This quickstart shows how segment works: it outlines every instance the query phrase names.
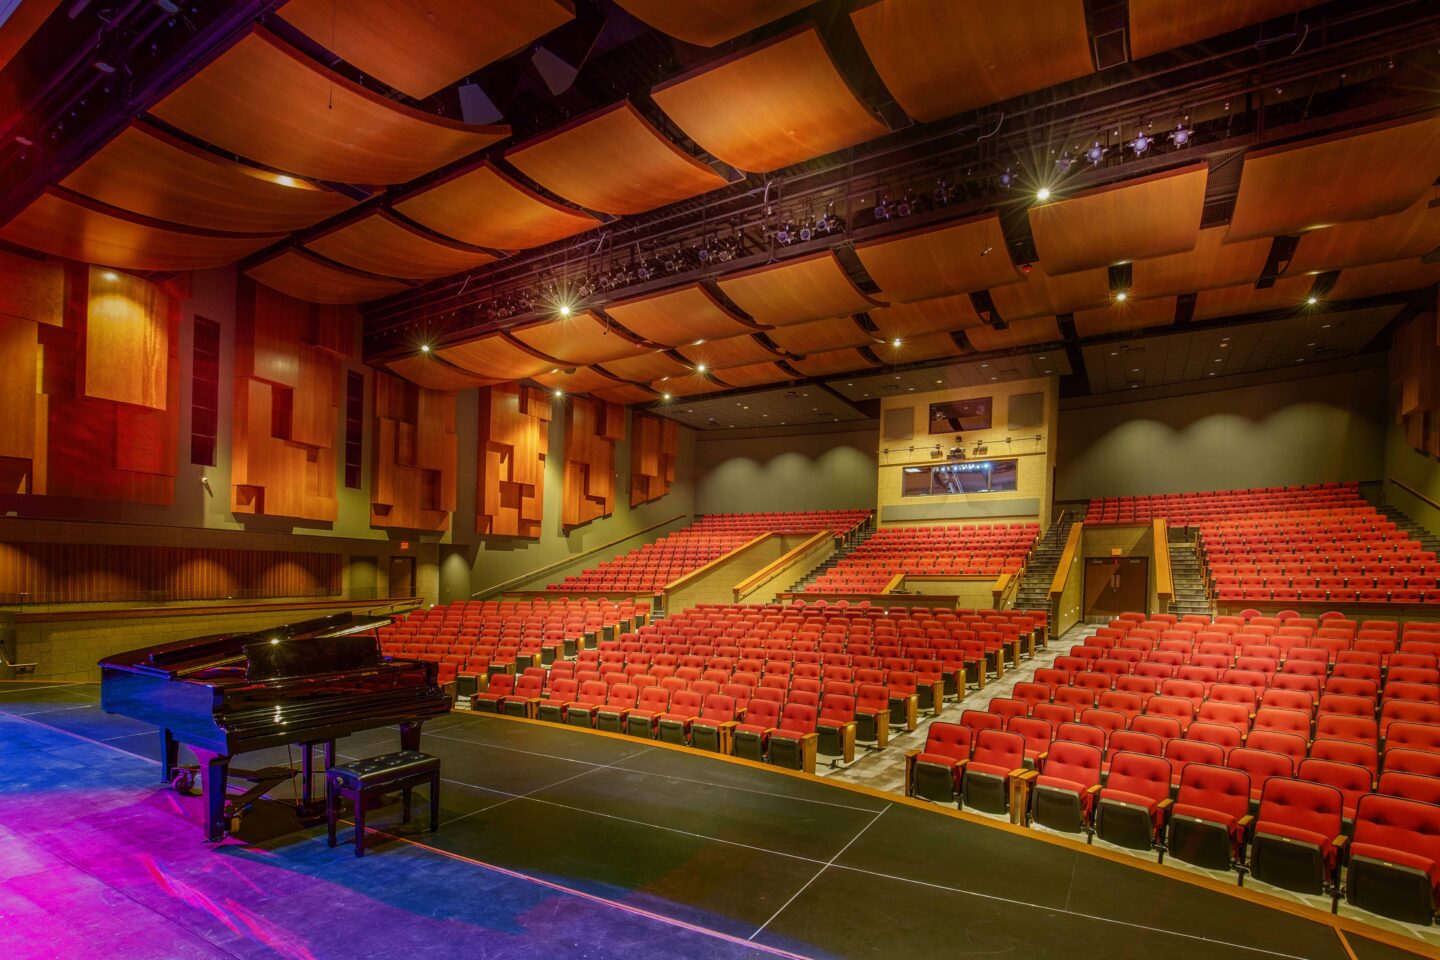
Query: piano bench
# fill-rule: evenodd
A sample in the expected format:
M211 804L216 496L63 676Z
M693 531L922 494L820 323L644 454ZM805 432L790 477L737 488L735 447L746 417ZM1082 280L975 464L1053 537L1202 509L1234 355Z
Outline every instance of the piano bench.
M355 857L363 856L365 843L365 814L367 801L395 789L402 790L402 822L408 823L410 819L412 789L417 785L428 784L430 807L430 831L438 830L439 812L440 758L413 751L402 751L332 767L326 773L326 805L329 847L336 846L336 829L339 802L347 798L352 801L355 824Z

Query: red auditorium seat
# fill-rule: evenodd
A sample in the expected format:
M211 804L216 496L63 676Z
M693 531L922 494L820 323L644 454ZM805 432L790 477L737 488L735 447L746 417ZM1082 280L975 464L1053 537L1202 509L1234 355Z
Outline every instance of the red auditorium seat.
M911 771L908 780L911 794L937 802L953 802L959 789L960 775L969 758L972 738L970 728L959 724L936 721L929 725L924 749L907 755Z
M1250 780L1253 802L1259 801L1266 782L1273 777L1291 778L1295 776L1296 764L1295 759L1287 755L1247 747L1233 750L1227 758L1225 765L1231 769L1239 770L1246 773Z
M759 698L751 699L743 722L737 724L733 731L733 752L735 756L756 761L764 760L768 751L770 737L780 721L781 706L778 701Z
M670 695L668 690L659 686L651 686L640 690L635 708L628 711L626 717L626 732L632 736L639 736L654 739L657 735L658 716L668 711Z
M1009 810L1010 778L1024 773L1025 740L1017 734L994 730L984 730L976 738L971 760L962 773L962 798L964 806L991 813L1001 814Z
M813 772L815 751L817 711L814 706L792 702L786 704L777 726L770 735L768 757L771 762L779 766Z
M1096 835L1108 842L1133 849L1146 850L1155 847L1163 831L1165 814L1170 807L1171 768L1168 762L1161 757L1132 752L1121 752L1111 757L1105 786L1099 791L1094 818Z
M640 689L633 683L616 683L610 687L605 702L594 710L595 729L619 733L624 729L628 712L636 707Z
M696 748L714 752L726 752L736 721L736 703L734 697L719 693L712 693L705 696L701 712L690 724L690 743Z
M507 673L502 673L490 678L486 691L472 694L471 699L472 709L484 712L502 712L504 699L513 693L516 675Z
M1225 870L1241 862L1248 828L1253 819L1249 814L1250 796L1249 778L1243 772L1212 765L1192 764L1186 767L1169 821L1167 847L1171 855L1186 862L1211 869Z
M1321 893L1335 884L1338 862L1338 848L1348 841L1341 832L1345 801L1339 790L1329 785L1301 780L1273 778L1266 783L1254 827L1250 868L1256 879L1298 892Z
M701 714L703 706L703 696L692 690L677 690L671 694L669 709L657 717L658 737L664 742L682 745L688 744L692 722Z
M1031 797L1031 815L1034 822L1059 831L1077 833L1087 829L1094 797L1099 788L1101 777L1102 751L1090 745L1065 741L1051 744L1042 772L1035 781Z
M578 686L576 680L563 678L551 680L550 690L538 705L538 719L563 723L568 706L577 698Z
M827 756L840 756L847 762L854 760L854 746L856 738L856 701L852 695L837 693L825 693L822 698L817 718L816 731L818 735L816 748L818 753Z
M1346 901L1352 905L1404 922L1430 925L1434 920L1440 900L1440 806L1372 793L1360 799L1346 873Z
M857 688L855 708L856 726L856 739L867 743L874 742L883 747L888 742L889 720L889 689L880 684L860 684Z
M1440 805L1440 777L1428 776L1391 769L1381 775L1376 792L1383 794L1426 803Z

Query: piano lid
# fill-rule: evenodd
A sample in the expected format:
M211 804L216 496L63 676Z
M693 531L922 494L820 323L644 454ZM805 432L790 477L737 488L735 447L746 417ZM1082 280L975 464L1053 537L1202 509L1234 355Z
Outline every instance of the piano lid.
M268 681L330 673L355 671L377 667L380 662L379 639L371 635L342 634L337 636L290 638L275 638L247 643L244 648L245 664L245 679L250 682Z

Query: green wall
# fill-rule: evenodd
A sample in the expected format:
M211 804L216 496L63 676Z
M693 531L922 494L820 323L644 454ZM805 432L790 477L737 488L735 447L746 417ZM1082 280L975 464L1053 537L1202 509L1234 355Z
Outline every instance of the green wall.
M1440 531L1440 510L1392 483L1391 478L1398 480L1432 500L1440 502L1440 461L1412 448L1400 426L1391 422L1385 434L1384 470L1385 480L1383 491L1386 502L1396 507L1432 533Z
M844 430L823 430L818 427L768 431L700 431L696 437L696 478L695 509L697 513L759 512L816 509L872 508L876 507L878 427L868 422L863 426L842 425Z

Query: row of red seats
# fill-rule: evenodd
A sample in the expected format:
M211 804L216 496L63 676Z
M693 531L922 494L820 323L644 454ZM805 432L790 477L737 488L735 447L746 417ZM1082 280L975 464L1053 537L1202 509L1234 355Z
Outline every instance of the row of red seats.
M808 589L814 592L880 592L896 575L995 576L1022 571L1026 556L1040 533L1038 524L1028 523L888 528L881 529L819 577Z
M747 533L753 537L765 532L808 533L830 530L840 536L849 535L869 522L873 514L872 510L851 509L823 511L750 513L744 514L708 514L698 518L692 528Z
M1145 522L1155 518L1165 518L1175 525L1192 525L1209 520L1223 520L1240 514L1281 510L1326 510L1353 505L1359 498L1357 482L1262 488L1240 490L1092 499L1087 507L1086 522L1093 523Z

